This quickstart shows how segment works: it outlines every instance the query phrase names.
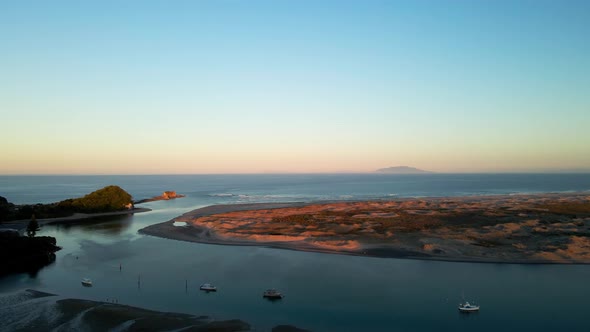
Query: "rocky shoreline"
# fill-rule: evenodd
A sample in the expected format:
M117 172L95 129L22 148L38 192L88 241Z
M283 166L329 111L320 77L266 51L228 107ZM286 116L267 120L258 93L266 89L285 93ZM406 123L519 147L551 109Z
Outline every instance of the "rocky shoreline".
M169 200L173 199L182 198L186 195L178 194L174 191L165 191L161 194L163 195L152 197L153 198L142 199L134 202L134 204L140 204L144 203L149 202L164 200Z

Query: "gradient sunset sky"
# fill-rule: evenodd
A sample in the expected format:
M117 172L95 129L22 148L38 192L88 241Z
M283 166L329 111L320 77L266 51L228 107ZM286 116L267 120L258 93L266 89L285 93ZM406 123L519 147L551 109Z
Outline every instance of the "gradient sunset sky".
M18 1L0 1L0 174L120 174L308 172L364 172L395 165L407 165L440 172L590 171L590 1L496 0L419 1L274 0L264 1Z

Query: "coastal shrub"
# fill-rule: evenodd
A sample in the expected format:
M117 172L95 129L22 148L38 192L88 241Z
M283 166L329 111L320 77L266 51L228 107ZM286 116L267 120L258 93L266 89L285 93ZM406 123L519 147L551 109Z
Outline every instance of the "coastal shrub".
M40 230L39 225L37 221L36 217L34 214L31 216L31 220L29 222L26 230L28 238L29 237L35 237L36 233L36 232Z
M364 213L364 212L369 210L359 210L339 211L334 211L324 210L326 211L321 211L317 214L320 216L331 217L338 217L349 218L355 215Z
M549 212L559 214L571 215L582 214L590 214L590 202L577 203L575 202L557 202L555 203L551 203L539 206L541 208L545 209Z
M81 198L63 200L57 204L58 208L78 212L85 212L89 213L96 212L103 212L124 210L128 204L132 203L132 196L120 187L111 185L88 194Z
M14 205L8 202L6 198L1 196L0 197L0 222L10 220L10 218L12 214L12 210L14 209Z
M32 204L16 205L9 202L4 198L0 196L0 222L16 220L28 220L33 214L39 219L65 217L77 212L85 213L117 211L126 209L128 204L132 203L132 196L118 186L108 186L80 198L67 199L56 203L46 204Z
M313 215L309 214L293 214L295 215L290 215L278 217L274 217L272 218L272 222L279 223L294 223L306 225L310 225L315 224L315 219Z
M412 232L424 230L438 227L442 225L441 221L435 218L424 217L420 216L411 216L413 217L389 218L378 218L371 220L377 224L374 227L375 231L379 233L383 233L387 231L406 232Z

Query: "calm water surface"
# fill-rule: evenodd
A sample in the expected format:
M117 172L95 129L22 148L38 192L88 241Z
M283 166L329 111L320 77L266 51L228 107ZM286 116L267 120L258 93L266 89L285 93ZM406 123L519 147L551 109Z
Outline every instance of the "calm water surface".
M195 244L140 235L136 231L148 225L168 220L192 209L217 203L284 201L308 201L322 199L372 199L411 196L442 196L539 192L582 191L590 189L590 175L439 175L417 176L357 175L268 175L200 176L128 176L0 177L0 195L16 203L49 202L82 195L109 184L118 184L137 198L153 196L165 190L175 190L189 196L182 199L144 204L154 211L135 215L94 220L71 225L44 226L41 234L55 236L62 247L54 264L43 269L34 277L24 274L0 279L0 293L6 293L27 287L71 297L98 300L117 298L120 303L158 310L210 315L220 319L240 318L254 325L257 330L264 331L278 324L290 324L317 331L449 331L463 330L496 331L501 330L588 331L586 299L590 296L590 266L494 264L461 263L372 258L301 252L263 248ZM458 313L456 307L462 293L481 304L481 313L467 315ZM287 295L282 301L272 302L261 299L262 290L276 287ZM209 281L218 286L219 292L207 294L198 291L198 285ZM83 288L79 280L87 276L95 282L92 288Z

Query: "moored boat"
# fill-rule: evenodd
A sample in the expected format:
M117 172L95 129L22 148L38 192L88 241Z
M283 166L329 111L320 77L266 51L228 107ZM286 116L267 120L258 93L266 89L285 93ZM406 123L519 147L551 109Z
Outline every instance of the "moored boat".
M212 285L212 284L207 283L200 285L200 290L206 291L208 292L217 291L217 287Z
M475 312L479 311L480 307L479 305L473 304L466 301L467 302L461 303L460 302L458 309L462 312Z
M279 299L283 298L283 296L278 290L274 289L269 289L265 291L264 290L263 296L264 298L273 299Z

